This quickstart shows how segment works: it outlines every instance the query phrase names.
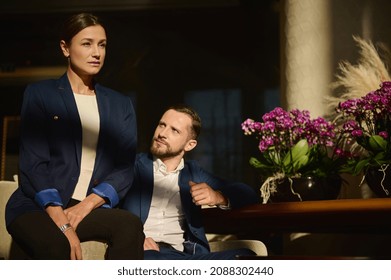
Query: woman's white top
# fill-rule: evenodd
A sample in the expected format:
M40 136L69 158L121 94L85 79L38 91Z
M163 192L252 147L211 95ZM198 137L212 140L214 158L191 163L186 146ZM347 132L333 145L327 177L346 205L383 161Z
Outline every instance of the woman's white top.
M74 94L82 126L82 143L81 164L80 175L75 189L72 198L81 201L86 197L87 191L91 180L95 162L96 155L96 151L98 140L100 124L100 120L96 97L96 95L90 95Z

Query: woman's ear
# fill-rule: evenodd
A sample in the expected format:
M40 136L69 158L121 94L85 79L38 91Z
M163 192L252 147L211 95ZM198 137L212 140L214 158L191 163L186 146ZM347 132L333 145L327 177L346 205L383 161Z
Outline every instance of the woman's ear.
M197 140L192 139L188 141L184 149L187 153L188 152L195 148L197 144Z
M60 46L64 56L67 58L69 58L70 54L69 53L69 49L65 41L63 40L60 41Z

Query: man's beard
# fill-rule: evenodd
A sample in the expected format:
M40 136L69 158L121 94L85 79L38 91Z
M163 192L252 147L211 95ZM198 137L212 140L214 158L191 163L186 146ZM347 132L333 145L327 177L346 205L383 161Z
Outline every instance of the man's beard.
M153 139L152 144L150 150L151 154L159 158L168 158L175 157L181 154L182 153L182 149L173 150L170 145L166 143L164 144L159 143L160 147L155 146L154 144L154 140ZM167 148L165 149L161 149L165 147Z

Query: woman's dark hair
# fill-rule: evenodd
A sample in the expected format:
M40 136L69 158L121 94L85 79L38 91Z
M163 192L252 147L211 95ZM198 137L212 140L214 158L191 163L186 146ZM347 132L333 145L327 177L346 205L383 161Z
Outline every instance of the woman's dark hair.
M98 17L89 13L82 13L71 16L63 23L62 30L60 36L60 40L64 40L66 44L70 44L73 37L86 27L92 26L99 25L105 28L101 22L98 18Z

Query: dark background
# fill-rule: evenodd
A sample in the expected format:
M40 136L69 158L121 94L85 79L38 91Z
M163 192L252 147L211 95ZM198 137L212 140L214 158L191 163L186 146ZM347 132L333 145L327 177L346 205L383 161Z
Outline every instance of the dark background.
M280 59L283 52L281 42L284 20L283 0L69 0L65 2L46 0L15 0L0 2L0 117L19 114L24 89L28 82L58 75L49 72L41 77L17 75L19 69L29 69L33 72L40 67L66 67L66 62L59 48L59 28L64 19L72 14L83 11L93 12L105 20L109 41L105 65L98 78L101 83L133 98L138 119L139 151L147 151L156 124L166 107L175 103L187 103L196 109L203 120L203 128L198 147L187 156L200 161L205 168L224 177L244 181L255 186L259 186L259 179L254 169L248 165L248 158L258 153L254 139L244 136L239 124L248 118L260 119L263 114L281 104L280 99L283 94L280 78L284 72ZM331 39L333 68L335 74L341 59L354 63L359 54L351 35L367 36L377 43L391 44L390 28L391 20L389 14L391 2L387 0L329 0L331 9L330 18L332 34ZM11 139L7 143L7 151L17 154L17 140ZM12 79L3 75L11 73Z
M255 176L254 171L247 166L250 153L256 153L256 144L243 136L239 123L248 117L259 118L265 106L263 93L267 94L272 103L279 102L279 24L278 1L263 1L212 1L220 4L196 4L185 6L175 3L171 5L147 6L135 9L113 8L91 6L87 9L73 8L69 9L50 7L40 9L36 6L22 8L13 7L3 11L0 18L0 36L1 40L0 63L3 72L28 67L65 66L66 62L59 48L59 29L64 19L75 12L90 11L101 17L107 26L108 46L105 65L97 80L105 85L133 97L138 119L139 151L147 151L156 124L166 107L176 103L187 103L198 111L204 123L198 148L188 156L201 161L207 169L225 177L245 181L252 184ZM19 114L24 89L31 79L21 78L11 81L0 77L0 116ZM246 153L243 148L245 141L251 141L251 149ZM13 139L8 144L8 150L18 147Z

